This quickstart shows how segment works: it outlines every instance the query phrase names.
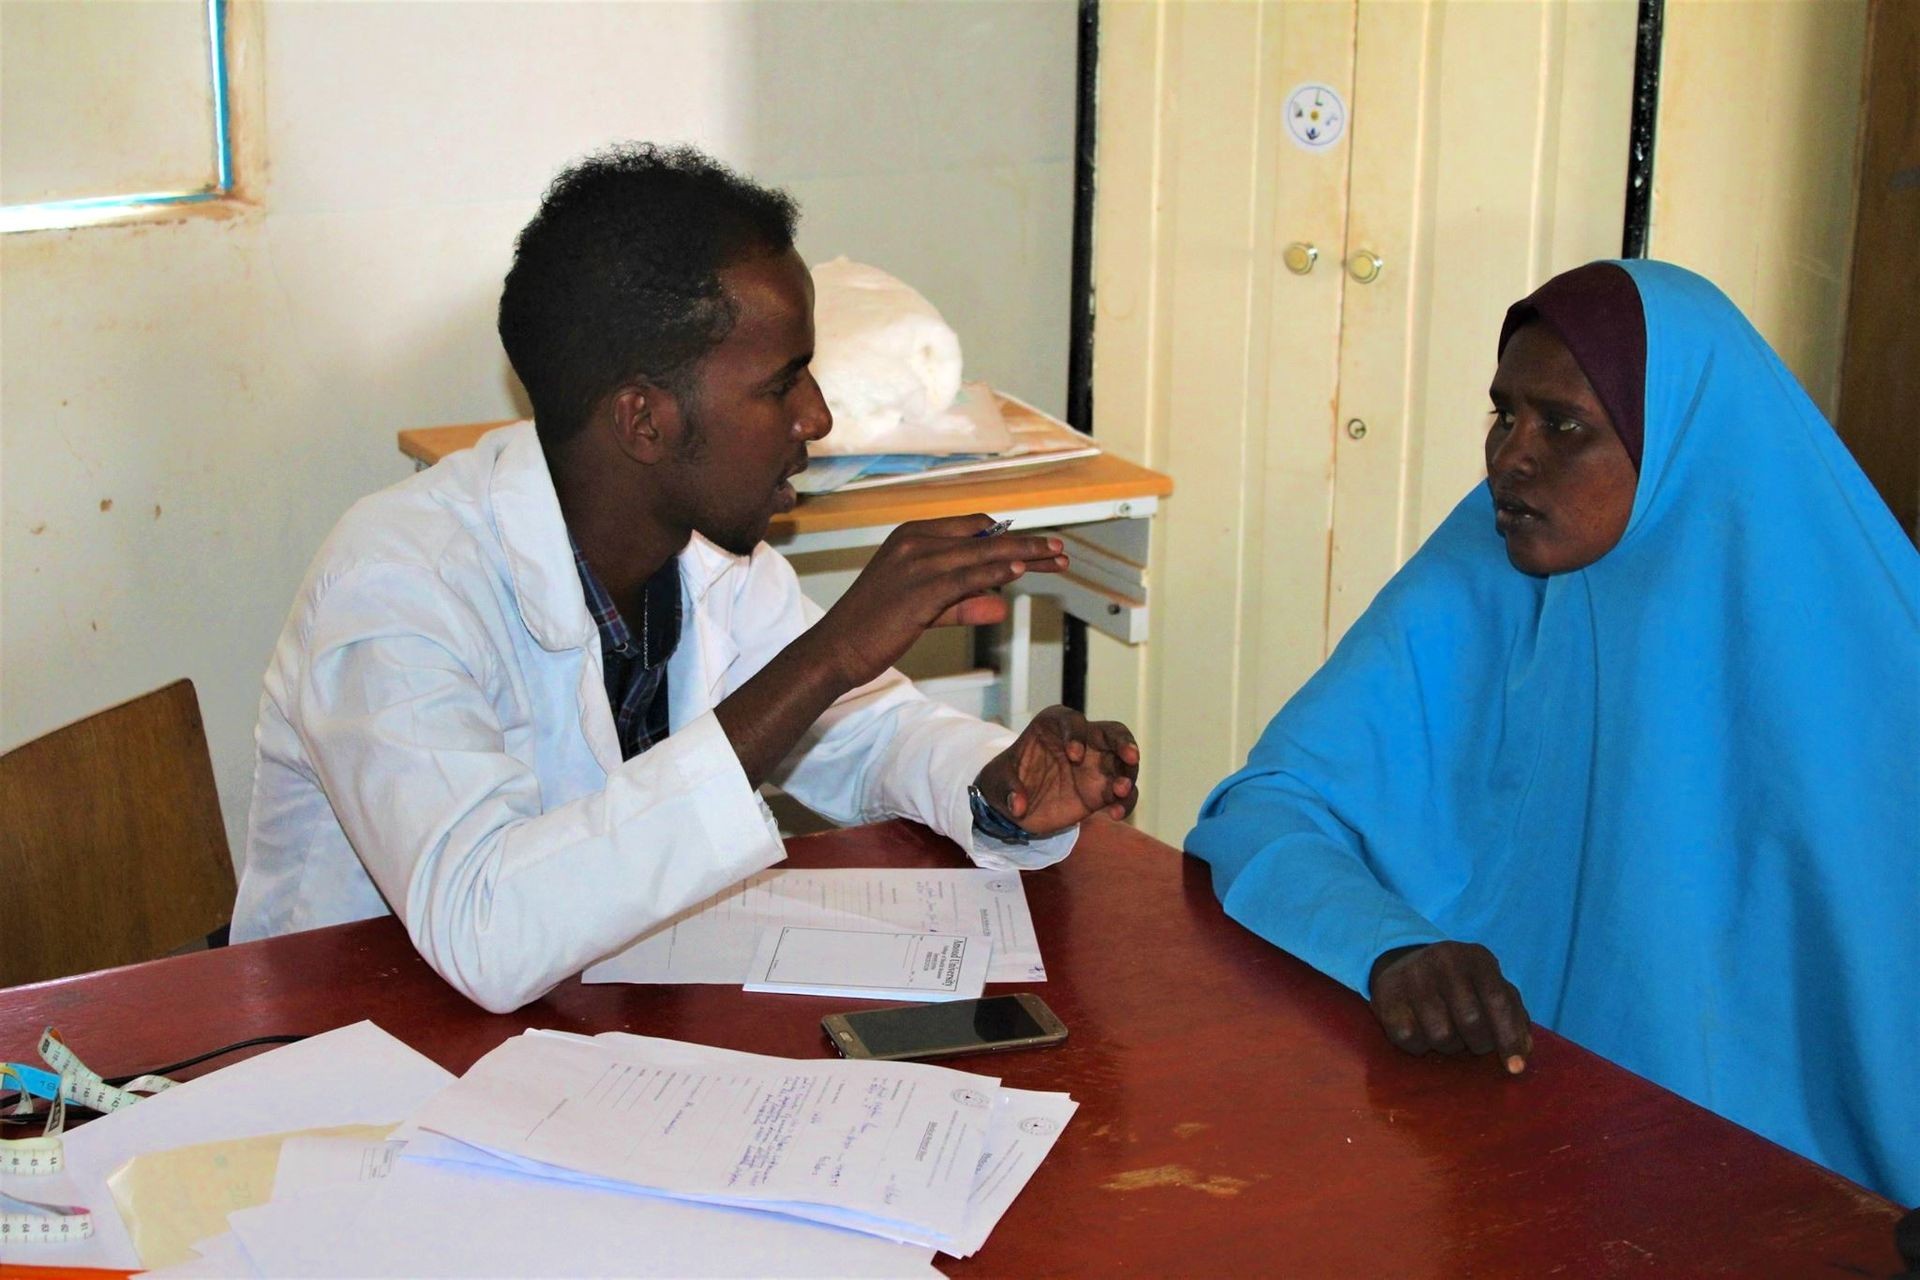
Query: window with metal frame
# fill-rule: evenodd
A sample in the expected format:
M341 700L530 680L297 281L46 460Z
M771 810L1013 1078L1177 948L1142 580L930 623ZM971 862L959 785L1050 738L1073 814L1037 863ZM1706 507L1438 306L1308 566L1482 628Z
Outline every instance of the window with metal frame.
M0 199L0 231L11 232L100 225L228 199L235 187L229 78L229 0L9 0L0 6Z

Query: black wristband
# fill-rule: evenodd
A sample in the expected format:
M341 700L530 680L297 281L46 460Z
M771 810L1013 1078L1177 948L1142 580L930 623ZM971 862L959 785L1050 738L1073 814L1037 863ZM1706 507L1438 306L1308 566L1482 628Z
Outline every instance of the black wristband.
M968 796L975 830L988 837L1003 843L1021 845L1028 844L1032 837L1026 830L994 808L977 786L968 786Z

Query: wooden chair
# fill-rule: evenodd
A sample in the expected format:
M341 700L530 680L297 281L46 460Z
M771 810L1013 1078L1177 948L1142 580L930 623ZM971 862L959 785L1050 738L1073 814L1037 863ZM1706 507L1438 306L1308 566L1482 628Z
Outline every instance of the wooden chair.
M230 920L235 883L202 720L192 682L185 679L62 728L0 756L0 987L152 959L211 934Z

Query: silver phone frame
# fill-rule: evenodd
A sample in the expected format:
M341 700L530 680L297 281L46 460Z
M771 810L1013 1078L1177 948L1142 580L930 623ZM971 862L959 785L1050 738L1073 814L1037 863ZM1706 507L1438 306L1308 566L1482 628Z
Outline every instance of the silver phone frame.
M1039 1035L989 1044L977 1042L888 1055L877 1055L870 1052L856 1029L848 1024L847 1017L853 1014L870 1014L917 1009L924 1006L900 1005L850 1011L823 1016L821 1024L828 1040L843 1057L852 1060L875 1061L922 1061L992 1052L1005 1052L1059 1044L1069 1036L1067 1027L1039 996L1032 993L1019 992L979 997L975 1002L1013 997L1042 1030Z

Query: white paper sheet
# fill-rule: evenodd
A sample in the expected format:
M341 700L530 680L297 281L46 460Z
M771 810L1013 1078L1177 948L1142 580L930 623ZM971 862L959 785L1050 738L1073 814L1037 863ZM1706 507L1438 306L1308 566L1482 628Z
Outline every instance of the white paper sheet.
M778 1059L632 1035L593 1041L530 1033L504 1043L418 1114L418 1127L494 1151L687 1199L760 1207L858 1226L864 1218L889 1237L935 1243L956 1238L965 1225L966 1203L998 1084L997 1080L925 1064Z
M131 1107L91 1121L65 1136L66 1173L50 1177L0 1179L0 1190L38 1200L82 1204L93 1210L95 1233L91 1239L67 1245L23 1246L7 1263L138 1268L139 1258L115 1208L105 1180L124 1162L138 1154L198 1143L342 1124L397 1123L453 1079L450 1074L370 1022L361 1022L259 1055L152 1096ZM78 1048L102 1061L111 1057L107 1046L82 1045ZM183 1054L203 1046L182 1043Z
M744 986L747 991L937 1002L976 998L982 993L992 950L991 938L907 932L888 932L784 926L764 932Z
M235 1234L227 1232L210 1239L201 1241L194 1247L199 1256L172 1266L142 1273L143 1280L254 1280L262 1274L254 1264Z
M1020 874L976 868L817 870L775 868L757 874L666 922L624 951L585 970L584 982L744 984L763 930L783 926L892 930L986 936L994 941L987 982L1040 982L1047 978Z
M1079 1105L1068 1094L1003 1088L998 1096L970 1196L966 1228L955 1247L947 1251L966 1258L983 1247L990 1234L1052 1148Z
M420 1278L659 1276L932 1277L931 1250L764 1214L524 1176L496 1168L484 1170L403 1158L387 1180L302 1197L234 1214L235 1228L266 1275L292 1277Z
M232 1213L228 1218L234 1234L262 1277L342 1277L352 1274L339 1264L340 1253L351 1245L359 1215L385 1187L384 1180L343 1184ZM455 1217L444 1224L417 1222L414 1229L426 1246L435 1248L462 1237L474 1222Z
M399 1153L407 1145L402 1140L367 1141L341 1138L297 1137L282 1143L272 1196L272 1200L283 1200L339 1186L382 1179L388 1176Z
M123 1222L144 1265L154 1270L195 1257L195 1244L227 1231L227 1217L234 1210L267 1202L272 1198L283 1145L293 1137L343 1139L371 1142L387 1137L389 1125L335 1125L316 1130L230 1139L142 1153L125 1162L108 1177L108 1186Z
M998 1095L969 1196L964 1228L952 1239L934 1244L942 1251L962 1258L978 1252L1054 1145L1079 1105L1066 1094L1002 1088ZM489 1151L436 1134L422 1133L405 1149L403 1163L419 1161L461 1165L477 1171L486 1170L624 1192L636 1190L630 1186Z

